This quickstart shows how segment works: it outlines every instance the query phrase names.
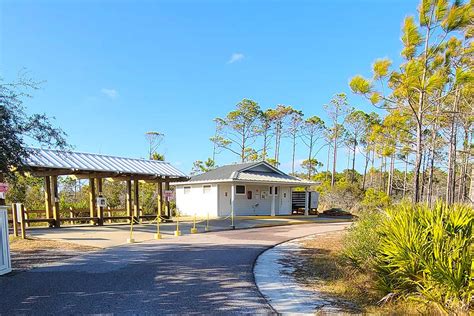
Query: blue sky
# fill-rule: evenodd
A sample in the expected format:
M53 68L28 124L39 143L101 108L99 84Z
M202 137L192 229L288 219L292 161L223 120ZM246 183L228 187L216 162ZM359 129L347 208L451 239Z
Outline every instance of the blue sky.
M389 0L331 1L101 1L43 1L3 0L0 4L0 75L7 81L14 80L18 72L25 68L34 79L46 81L27 103L28 111L45 113L56 118L54 122L68 134L68 141L76 150L133 157L145 157L147 153L146 131L155 130L167 134L160 149L169 161L188 173L194 160L204 160L213 153L209 138L214 132L213 118L226 115L242 98L254 99L264 108L273 107L277 104L291 105L303 111L307 117L317 115L326 119L323 107L336 92L347 92L351 105L369 111L375 110L364 100L349 93L348 79L357 74L370 75L370 64L378 57L388 57L399 63L401 22L405 16L416 13L417 1ZM289 142L282 144L282 169L289 171L291 156ZM221 165L238 160L236 156L223 152L215 159ZM342 149L337 169L347 167L347 157ZM300 145L297 152L297 160L306 159L306 149ZM318 159L324 162L326 154L322 152Z

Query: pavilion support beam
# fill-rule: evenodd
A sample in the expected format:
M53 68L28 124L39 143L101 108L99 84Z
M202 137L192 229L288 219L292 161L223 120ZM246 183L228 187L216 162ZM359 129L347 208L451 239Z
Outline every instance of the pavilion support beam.
M158 182L157 185L157 216L161 216L163 213L163 187L162 182Z
M51 179L49 176L45 176L44 179L44 186L45 206L45 217L48 219L52 218L53 210L52 200L51 185Z
M139 183L138 179L133 181L134 185L134 218L135 216L138 222L140 214L139 199Z
M89 181L89 201L90 213L90 217L95 217L96 203L96 197L95 180L94 178L90 178ZM94 225L94 221L92 220L90 220L90 224L93 225Z
M166 198L165 205L165 213L168 218L171 218L172 216L171 211L169 198ZM165 177L165 191L170 190L170 184L169 177Z
M98 205L97 204L97 209L98 225L103 226L104 221L103 216L104 218L104 208ZM97 187L98 195L99 197L103 197L103 179L101 178L96 178Z
M55 227L59 228L61 225L60 220L61 222L60 215L59 199L58 188L58 177L56 176L51 176L51 189L53 205L53 209L54 227Z
M126 205L127 215L130 219L133 215L132 210L132 185L131 180L127 180L126 183Z

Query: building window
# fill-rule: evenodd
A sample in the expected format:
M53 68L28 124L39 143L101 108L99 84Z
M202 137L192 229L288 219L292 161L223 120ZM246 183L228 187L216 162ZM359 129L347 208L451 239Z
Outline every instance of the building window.
M245 185L236 185L235 189L235 193L238 194L244 195L246 194L246 190Z
M211 190L211 185L203 185L203 193L206 194L210 192Z
M191 187L189 186L185 187L184 188L184 194L189 194L191 190Z
M278 195L278 187L270 187L270 195L273 195L273 188L275 188L275 195Z

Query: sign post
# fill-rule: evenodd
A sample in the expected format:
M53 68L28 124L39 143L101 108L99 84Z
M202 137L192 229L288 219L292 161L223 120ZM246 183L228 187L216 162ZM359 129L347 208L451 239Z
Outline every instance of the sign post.
M4 183L0 182L0 199L5 199L6 192L7 192L9 187L7 183Z

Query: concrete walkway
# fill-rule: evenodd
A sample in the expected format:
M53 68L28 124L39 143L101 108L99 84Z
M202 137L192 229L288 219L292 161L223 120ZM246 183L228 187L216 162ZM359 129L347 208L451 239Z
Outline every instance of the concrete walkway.
M260 291L274 310L281 314L303 314L312 315L319 313L324 315L329 314L351 314L358 309L354 304L326 295L311 288L306 287L298 282L294 276L295 267L300 266L304 264L304 243L309 240L316 238L324 233L295 239L279 244L272 248L267 250L260 255L257 260L254 267L255 282Z
M8 315L17 314L124 314L181 314L185 313L212 314L244 313L249 314L266 314L274 312L259 292L254 282L252 267L257 256L265 249L283 241L307 235L344 229L348 223L336 223L332 224L310 224L215 232L121 246L113 247L58 263L26 272L0 277L0 314Z
M108 224L104 226L92 226L88 225L80 226L65 226L59 229L45 228L33 228L27 229L27 234L34 237L71 242L84 245L104 248L126 244L127 240L130 236L130 224ZM234 221L234 226L238 229L243 229L274 226L285 225L293 225L313 223L332 223L336 222L347 221L347 219L339 218L328 218L313 216L290 216L286 217L254 216L236 217ZM133 232L133 238L138 242L150 241L154 239L154 235L157 231L156 221L155 223L134 225ZM209 223L209 227L211 231L231 230L231 221L229 217L225 219L211 219ZM162 235L165 240L176 238L173 233L176 229L176 223L160 223L160 230ZM188 235L193 225L191 218L185 218L180 220L179 229L183 235ZM200 233L205 232L206 221L202 219L197 221L197 228Z

